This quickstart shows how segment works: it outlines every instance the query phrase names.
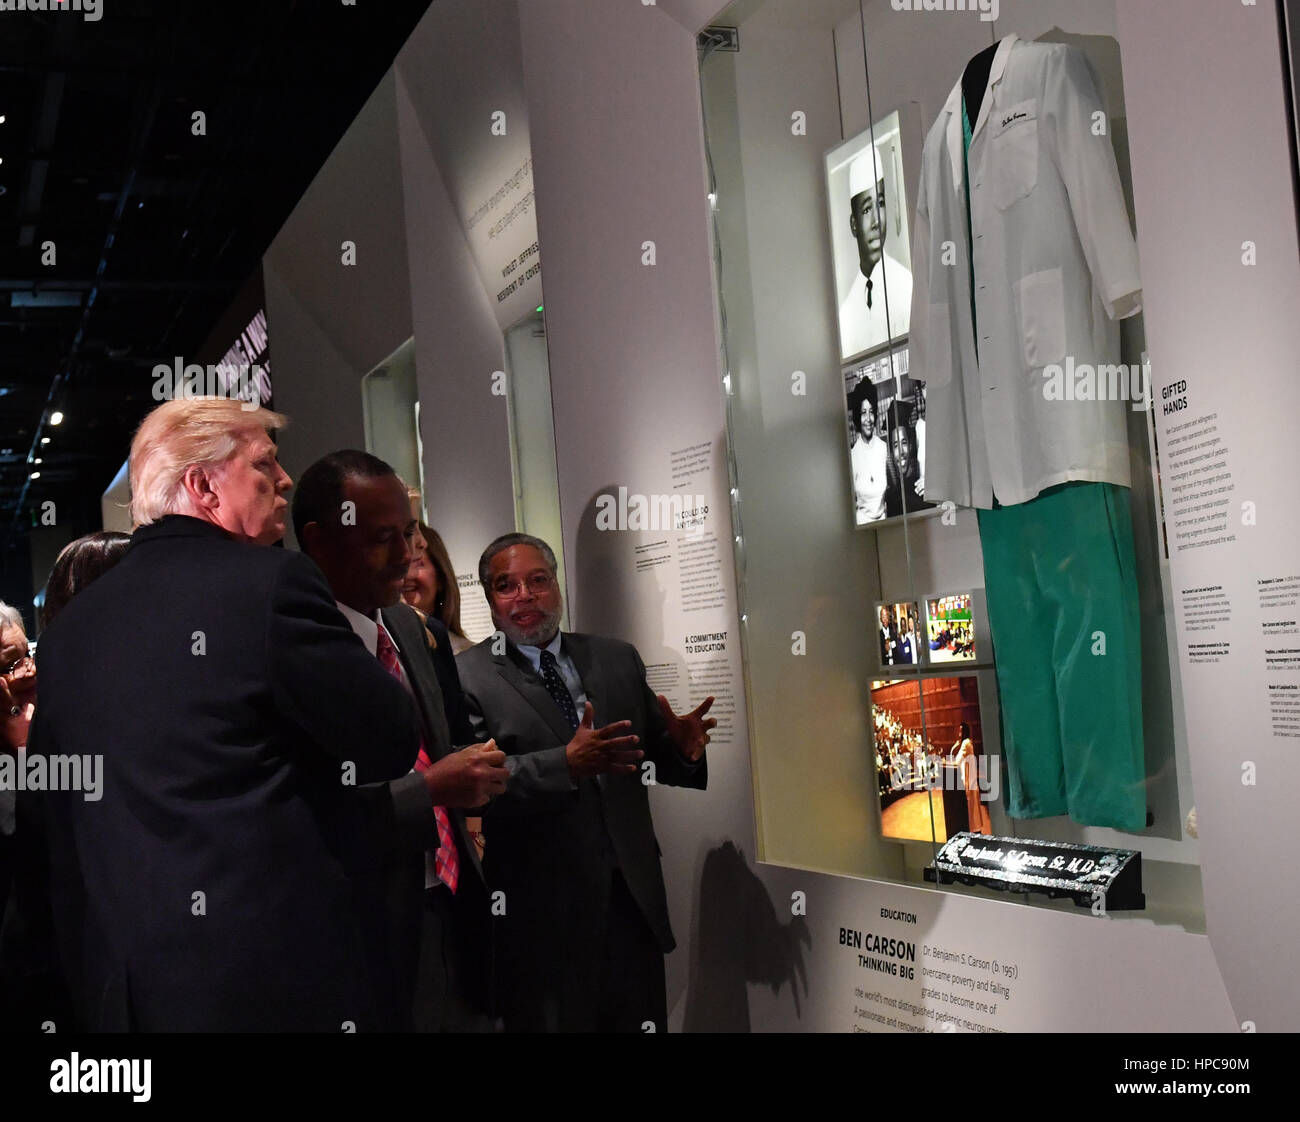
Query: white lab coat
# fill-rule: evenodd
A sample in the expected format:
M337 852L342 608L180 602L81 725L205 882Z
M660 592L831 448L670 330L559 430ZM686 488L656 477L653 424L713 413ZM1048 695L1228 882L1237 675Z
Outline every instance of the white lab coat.
M1139 264L1105 116L1090 66L1081 51L1061 44L1029 43L1009 34L996 51L969 152L971 236L968 232L963 177L962 90L959 79L926 139L913 236L913 301L911 319L911 377L927 382L927 434L926 499L991 509L994 493L1002 504L1024 503L1048 487L1074 480L1131 484L1123 401L1049 400L1043 370L1051 364L1113 364L1119 362L1118 320L1141 310ZM970 262L973 253L976 321L971 316Z

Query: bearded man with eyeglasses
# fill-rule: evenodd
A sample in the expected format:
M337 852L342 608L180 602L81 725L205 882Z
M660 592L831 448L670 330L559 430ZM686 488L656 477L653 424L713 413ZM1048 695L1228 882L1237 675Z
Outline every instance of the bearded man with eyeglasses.
M544 540L516 532L495 539L481 555L479 573L498 632L458 657L458 667L475 736L504 750L511 777L506 792L485 811L486 873L491 889L503 893L496 940L498 993L507 1030L633 1032L666 1030L664 955L675 947L647 791L652 783L703 789L707 783L706 745L716 721L707 717L712 697L682 717L649 688L640 654L625 641L559 630L564 607L554 552Z

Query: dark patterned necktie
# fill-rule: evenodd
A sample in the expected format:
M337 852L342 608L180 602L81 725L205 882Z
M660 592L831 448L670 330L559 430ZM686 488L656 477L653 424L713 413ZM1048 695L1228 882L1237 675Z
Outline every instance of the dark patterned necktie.
M542 650L540 656L541 673L543 684L565 718L571 729L576 730L580 722L574 701L559 672L556 657L548 650Z

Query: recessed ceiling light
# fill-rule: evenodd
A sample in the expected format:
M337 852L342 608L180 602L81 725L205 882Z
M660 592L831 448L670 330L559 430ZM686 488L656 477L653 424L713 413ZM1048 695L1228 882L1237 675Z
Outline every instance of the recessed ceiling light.
M50 441L51 437L45 436L47 437L42 437L41 442L42 445L47 445Z
M39 457L36 457L33 462L37 465L43 464L43 459Z
M50 416L49 420L51 425L57 426L57 425L61 424L64 418L64 414L60 411L55 411Z
M29 479L34 481L40 478L41 474L38 470L30 474Z

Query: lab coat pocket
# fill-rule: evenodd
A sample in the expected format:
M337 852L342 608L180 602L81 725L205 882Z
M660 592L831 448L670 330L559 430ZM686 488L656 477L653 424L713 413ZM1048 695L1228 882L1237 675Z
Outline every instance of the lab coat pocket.
M1032 370L1061 361L1065 354L1065 314L1062 272L1058 267L1029 274L1013 286L1017 302L1024 357L1027 367Z
M995 111L990 153L992 168L991 183L993 200L998 209L1005 210L1030 193L1036 187L1038 164L1038 125L1037 100L1030 99Z

